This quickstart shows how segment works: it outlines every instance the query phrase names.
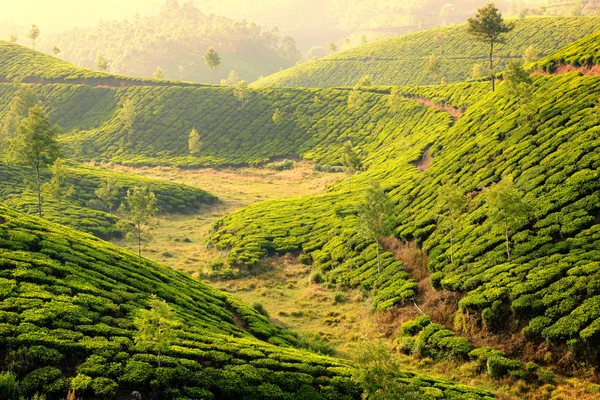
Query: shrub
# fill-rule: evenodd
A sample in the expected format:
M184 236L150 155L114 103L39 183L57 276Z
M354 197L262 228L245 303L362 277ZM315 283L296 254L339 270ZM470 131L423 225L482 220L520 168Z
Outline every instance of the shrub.
M344 293L338 292L332 294L332 297L334 304L340 304L345 303L348 299L348 295Z
M324 282L324 278L322 273L317 271L312 273L311 273L309 277L309 282L315 284L320 284Z
M268 312L262 304L258 302L253 302L252 304L252 308L256 310L259 313L267 318L267 319L271 317L270 316Z
M20 396L20 389L15 375L11 372L2 372L0 375L0 399L5 400L19 400Z

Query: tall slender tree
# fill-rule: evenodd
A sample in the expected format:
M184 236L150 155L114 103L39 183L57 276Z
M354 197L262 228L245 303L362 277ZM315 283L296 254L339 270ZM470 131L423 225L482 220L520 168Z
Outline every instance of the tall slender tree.
M191 155L196 157L199 153L202 145L201 138L198 132L194 127L190 132L189 134L188 141L188 147Z
M158 367L160 368L161 362L160 358L162 353L168 350L173 340L176 336L175 328L179 325L174 310L164 300L160 300L154 293L149 300L150 309L143 309L139 310L137 315L134 319L134 324L137 328L137 332L134 338L135 343L145 348L149 348L156 351Z
M214 73L215 69L219 67L221 63L221 59L214 47L210 47L204 55L204 64L207 68L211 70L211 84L214 83Z
M438 206L440 213L440 223L441 227L449 232L451 245L450 251L451 253L451 263L454 264L454 237L460 215L467 204L467 200L461 189L457 185L451 184L447 184L438 189Z
M60 147L57 139L60 129L56 126L51 126L49 119L40 104L36 104L29 110L28 117L23 120L19 126L16 136L11 140L8 151L9 155L9 160L15 163L33 168L36 174L37 207L38 215L43 217L42 206L42 178L41 173L58 159L60 155Z
M495 89L495 80L493 56L495 44L504 43L505 41L504 35L514 29L515 23L506 23L502 17L500 12L492 2L482 8L478 9L475 18L468 18L467 31L475 40L483 42L489 45L489 69L493 92Z
M241 106L244 107L247 102L247 100L250 90L247 81L243 80L238 82L234 89L234 96L241 102Z
M377 181L372 181L365 193L365 197L363 201L359 206L359 218L360 228L367 237L375 242L377 251L377 261L378 275L381 271L381 262L380 253L381 243L384 238L392 234L393 226L393 217L394 207L391 200Z
M65 160L60 158L55 160L55 161L51 167L52 178L43 185L43 191L49 194L51 198L55 200L57 204L57 209L59 216L59 224L62 224L62 220L63 202L74 194L74 185L68 185L66 181L67 179L67 170Z
M119 197L122 187L119 183L117 179L113 177L107 177L101 186L94 191L99 200L105 205L108 210L110 214L113 214L115 208L118 201Z
M141 266L142 244L143 234L145 230L157 211L155 194L148 189L136 186L133 190L128 191L126 197L125 202L121 204L121 210L129 222L121 225L129 236L134 236L138 249L138 261ZM133 230L131 228L133 224Z
M345 167L348 180L349 192L353 191L352 190L351 183L351 177L361 170L363 165L362 160L358 154L353 149L352 142L348 140L344 143L343 154L343 163Z
M506 250L508 261L511 262L510 235L510 231L517 224L526 221L532 213L532 209L531 205L524 201L522 195L514 185L512 176L503 178L499 183L493 185L487 190L486 199L489 215L493 221L502 225L504 233Z
M109 67L109 65L105 58L102 54L101 54L97 56L96 62L96 66L99 70L104 71L108 71Z

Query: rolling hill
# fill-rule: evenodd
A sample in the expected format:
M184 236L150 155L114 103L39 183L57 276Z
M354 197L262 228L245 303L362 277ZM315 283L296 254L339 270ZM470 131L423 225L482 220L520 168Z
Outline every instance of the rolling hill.
M484 72L487 67L486 61L487 49L484 44L473 41L467 34L464 24L412 33L358 47L299 65L272 75L253 83L254 88L279 87L327 87L354 86L362 76L368 75L375 85L418 85L439 83L441 77L445 76L448 82L456 82L470 79L474 64L479 64ZM495 56L499 61L497 71L501 70L510 59L521 59L526 49L531 45L543 57L574 41L594 32L600 28L600 18L592 17L548 17L516 20L516 28L506 36L506 44L497 46ZM432 53L439 57L441 62L441 72L436 79L429 73L425 71L425 64Z
M218 399L235 398L258 399L358 399L362 389L351 379L352 367L348 362L293 348L297 340L291 333L268 323L267 319L252 308L184 274L145 260L139 265L135 256L114 246L82 233L13 211L0 204L0 342L0 367L16 375L23 395L46 394L48 399L62 398L70 388L76 388L77 395L89 398L119 398L136 391L145 398L178 399ZM172 307L175 313L175 335L160 357L150 348L135 344L134 318L141 309L147 308L152 293ZM447 398L492 399L491 393L405 372L399 379L409 389L421 394L432 392Z

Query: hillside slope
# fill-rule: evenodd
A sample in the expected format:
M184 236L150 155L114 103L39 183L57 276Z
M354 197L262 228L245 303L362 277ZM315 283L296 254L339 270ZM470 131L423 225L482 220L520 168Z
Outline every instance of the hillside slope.
M487 48L484 44L473 41L466 32L465 25L459 25L412 33L362 46L319 59L307 62L272 75L253 83L253 87L259 88L270 87L326 87L353 86L363 76L368 75L375 85L409 85L439 83L441 76L445 76L450 83L470 79L474 64L479 64L485 73L487 66L486 62ZM600 29L600 17L550 17L517 20L515 29L506 36L506 44L497 46L495 56L499 61L496 71L500 71L509 59L521 59L526 49L532 45L543 57L574 41ZM426 62L432 53L439 57L441 62L441 73L435 80L431 74L425 71Z
M599 188L597 91L600 87L600 79L573 73L554 77L536 77L533 102L537 109L533 115L508 94L503 85L497 92L484 95L453 126L449 114L430 108L414 105L414 111L404 115L402 125L392 125L368 139L378 143L376 151L366 149L366 172L353 179L353 187L363 187L372 177L380 180L396 204L398 238L419 243L430 255L429 270L433 287L461 293L460 310L472 324L490 333L513 332L527 339L520 344L513 342L515 354L520 354L526 341L543 347L549 344L558 346L556 363L565 350L596 363L599 334L598 243ZM341 184L332 193L308 198L289 199L254 205L231 214L215 225L214 240L218 248L230 250L229 261L232 265L253 265L266 255L293 252L312 263L315 270L322 271L330 283L356 287L366 282L371 289L375 307L386 308L412 298L417 284L409 276L391 277L402 272L391 253L383 254L384 268L381 275L377 274L374 245L360 233L356 215L361 193L348 193L347 184ZM491 219L482 191L509 174L513 176L517 187L534 208L533 216L512 229L512 261L507 263L502 230ZM440 185L454 182L469 199L469 205L460 218L459 232L455 234L455 263L450 262L450 238L444 227L438 227L437 201ZM433 157L430 167L422 171L416 167L426 152ZM442 86L447 91L455 85Z
M45 393L49 399L62 398L70 386L77 386L77 395L89 398L118 398L135 390L145 398L177 399L221 399L232 398L259 399L360 399L360 387L350 379L350 366L347 362L317 355L293 348L296 339L290 333L272 325L256 311L186 275L145 260L139 266L134 255L87 235L18 213L0 205L0 342L0 368L17 374L23 394ZM139 310L147 307L151 292L174 308L179 325L169 347L164 349L159 361L155 352L134 343L135 328L133 318ZM434 390L447 398L491 399L490 393L406 373L401 379L417 390Z
M599 43L600 35L600 31L596 33L586 36L563 48L537 61L532 67L533 70L539 70L549 73L553 73L562 67L569 67L582 69L583 73L588 73L598 74L598 71L593 71L593 67L600 64L600 47Z

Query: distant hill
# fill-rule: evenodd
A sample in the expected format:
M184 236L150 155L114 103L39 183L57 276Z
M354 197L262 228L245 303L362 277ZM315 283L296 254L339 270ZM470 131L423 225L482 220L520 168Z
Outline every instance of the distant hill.
M486 59L487 49L484 44L473 41L466 32L465 25L459 25L406 34L401 36L372 43L298 65L292 68L279 72L253 83L255 88L274 87L325 87L352 86L363 76L368 75L375 85L418 85L438 83L443 75L450 82L464 81L471 78L474 64L479 64L485 75L487 68ZM497 72L511 59L521 59L526 49L531 45L540 56L547 55L574 41L600 29L600 17L548 17L516 20L516 28L506 36L506 44L497 46L495 56L498 60ZM441 73L435 78L425 70L426 61L433 53L441 60Z
M50 54L54 45L61 50L60 57L83 67L95 68L97 56L102 54L108 62L111 72L140 77L152 77L158 66L165 70L166 78L206 83L211 83L211 71L204 66L204 54L209 47L214 46L221 57L221 66L215 70L214 83L218 83L234 69L242 79L252 81L291 66L301 57L291 38L283 39L276 29L270 30L251 22L233 20L228 18L205 14L189 3L179 4L175 1L168 1L158 15L121 21L103 22L92 28L75 28L68 31L40 36L39 49Z

